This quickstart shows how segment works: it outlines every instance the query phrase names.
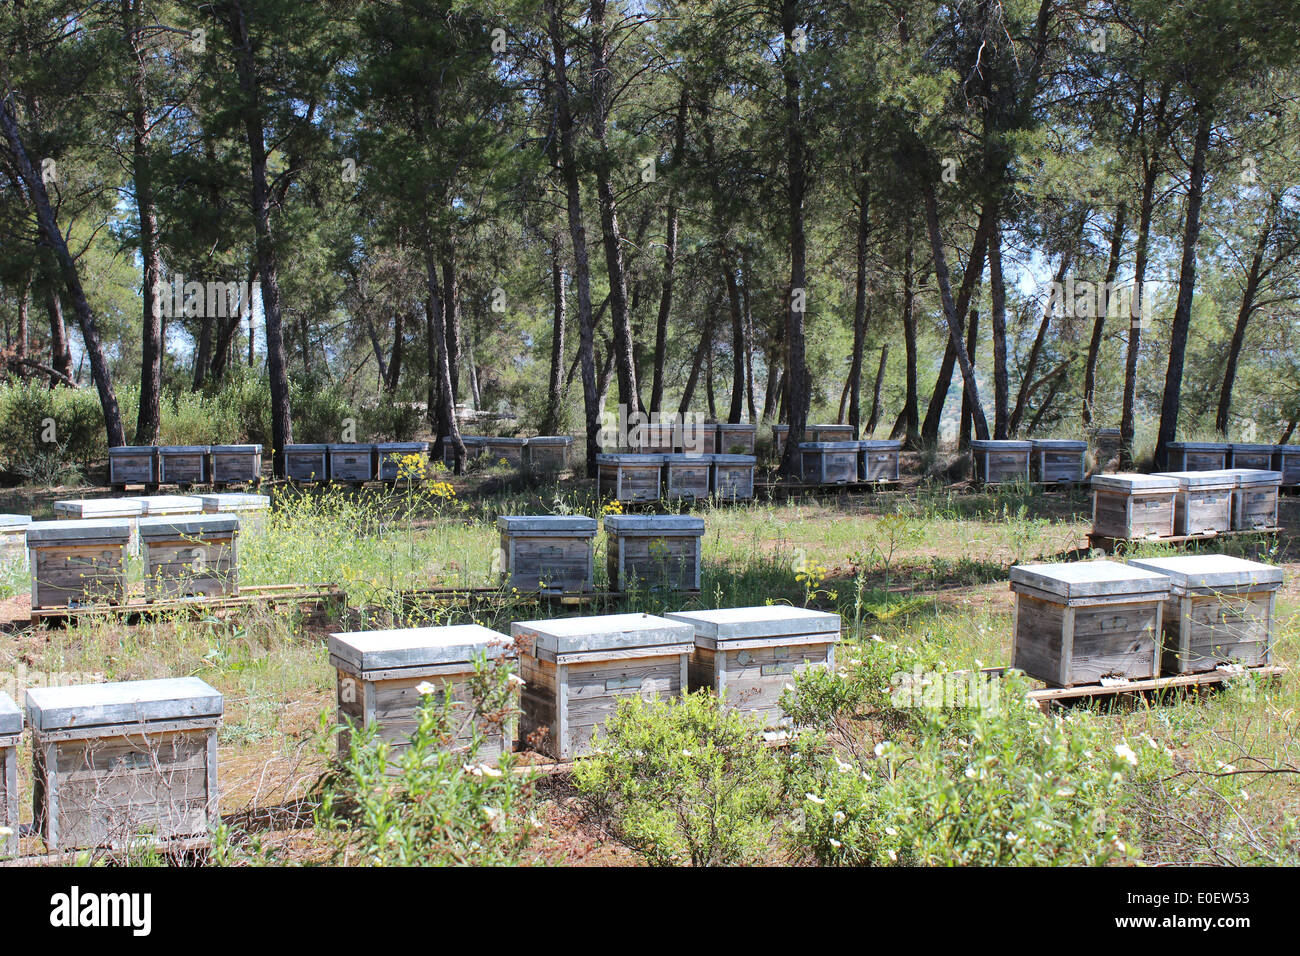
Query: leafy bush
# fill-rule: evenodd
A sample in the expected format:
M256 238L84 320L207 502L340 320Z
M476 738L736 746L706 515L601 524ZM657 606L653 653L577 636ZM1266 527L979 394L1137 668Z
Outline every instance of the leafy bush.
M773 849L773 823L780 799L780 772L775 756L762 744L760 724L754 719L723 708L717 697L708 693L692 693L680 699L647 702L636 696L623 701L594 742L598 753L574 765L574 782L598 809L610 815L621 837L654 865L729 865L760 861Z
M346 421L350 419L355 423L356 415L341 391L337 386L317 376L294 377L290 382L290 404L292 413L294 442L302 443L342 442Z
M457 705L449 696L427 688L408 747L396 754L387 742L376 740L373 731L354 731L337 779L325 788L315 822L333 838L333 862L375 866L408 865L507 865L516 862L529 841L531 780L514 772L512 757L505 755L496 767L479 760L482 737L476 728L468 745L457 748L457 738L481 717L500 725L516 719L510 668L479 660L470 683L469 700Z
M0 450L10 468L21 473L25 470L38 474L50 474L49 456L71 464L86 465L106 455L106 440L102 413L97 394L93 389L47 388L35 382L14 382L0 385Z
M844 749L803 744L796 784L805 790L803 822L795 837L813 859L822 864L998 865L1095 864L1126 859L1132 851L1119 839L1124 778L1138 756L1126 746L1108 747L1092 716L1045 717L1025 696L1026 682L1014 676L1004 681L995 700L987 707L916 709L917 731L842 760Z

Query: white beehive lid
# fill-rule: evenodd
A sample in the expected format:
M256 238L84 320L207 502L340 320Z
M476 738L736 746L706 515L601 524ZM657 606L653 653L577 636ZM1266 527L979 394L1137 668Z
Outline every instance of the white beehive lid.
M0 530L10 531L23 530L33 522L33 518L29 515L9 514L0 514Z
M231 514L198 514L193 516L185 515L147 517L140 519L138 527L141 540L171 540L189 538L198 538L206 535L230 533L239 529L239 518Z
M1283 572L1281 568L1226 555L1211 555L1207 554L1135 559L1128 560L1130 565L1166 575L1170 578L1172 589L1178 595L1190 591L1208 591L1249 587L1262 591L1276 590L1283 582Z
M23 726L23 716L17 705L7 694L0 692L0 736L9 736L21 733Z
M108 449L110 458L122 456L133 457L147 454L152 457L155 450L153 446L115 446Z
M206 493L193 496L201 500L205 512L215 512L261 510L267 510L270 506L270 496L248 493Z
M740 454L716 454L711 456L712 464L733 465L755 465L757 456Z
M1180 486L1178 479L1164 475L1135 473L1116 473L1114 474L1098 474L1093 476L1091 482L1093 489L1115 490L1127 493L1157 491L1177 491Z
M703 536L705 529L704 519L687 515L606 515L603 520L606 531L617 534L661 534Z
M325 443L308 443L306 444L292 444L286 445L285 450L286 454L303 453L324 453L328 447Z
M1192 441L1188 442L1170 442L1167 448L1188 451L1202 451L1225 452L1229 449L1229 444L1225 442L1213 442Z
M515 654L513 640L506 635L475 624L418 628L334 633L329 636L329 653L358 675L380 670L426 667L474 662L483 653L490 658L513 658Z
M30 689L26 692L27 721L36 730L41 732L221 717L225 701L220 693L198 677L162 679Z
M694 643L694 631L689 625L653 615L633 613L519 622L512 624L512 636L532 640L534 648L560 654L641 648L649 649Z
M889 439L864 439L857 442L862 450L885 450L894 451L901 450L902 443L901 440Z
M53 509L58 514L68 514L80 519L116 518L121 517L135 517L145 513L139 499L127 498L101 498L99 499L64 500L54 502Z
M661 454L645 453L603 453L596 456L597 464L634 465L640 465L647 466L663 464L665 455Z
M1272 485L1280 486L1283 478L1282 473L1270 470L1254 469L1230 469L1237 477L1238 487L1260 487Z
M854 452L858 450L859 443L855 441L807 441L798 443L798 448L802 451L823 451Z
M1029 451L1032 447L1032 442L1025 440L972 439L970 443L972 450L981 451Z
M1170 585L1167 575L1107 560L1023 565L1012 567L1010 573L1011 589L1023 586L1068 599L1168 592Z
M506 516L498 516L497 525L499 530L512 534L535 533L565 533L577 536L595 536L597 529L596 519L579 515L542 515Z
M528 439L528 444L545 445L560 445L567 446L572 445L573 441L572 436L535 436Z
M1087 442L1083 440L1067 439L1030 439L1033 450L1056 451L1087 451Z
M838 641L842 624L840 615L784 605L771 605L739 608L731 608L669 613L664 616L670 620L683 622L691 625L697 636L719 640L780 637L813 634L826 635Z
M213 453L239 454L261 454L264 447L260 444L238 444L234 445L214 445L210 448Z
M156 495L127 498L122 500L138 501L141 505L142 512L145 516L188 514L196 514L202 512L202 502L194 496Z
M1158 474L1162 477L1170 477L1178 480L1180 490L1188 490L1194 488L1235 488L1238 484L1238 475L1231 470L1219 469L1199 471L1164 472Z
M158 446L157 449L160 454L172 454L183 455L206 454L210 450L210 446L199 446L180 445L176 446Z
M124 519L98 519L88 520L73 519L65 520L33 522L27 528L27 544L90 544L103 542L117 544L126 543L131 537L131 523Z

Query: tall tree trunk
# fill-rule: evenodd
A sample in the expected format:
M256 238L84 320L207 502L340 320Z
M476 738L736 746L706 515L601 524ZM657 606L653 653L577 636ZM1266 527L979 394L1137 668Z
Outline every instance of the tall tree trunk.
M753 315L751 306L750 287L751 277L747 250L742 249L741 264L743 279L741 286L742 300L745 328L745 358L746 398L749 421L755 424L759 421L755 403L755 389L753 359L755 345Z
M434 461L443 460L446 445L449 441L453 448L455 474L464 474L467 458L466 450L460 435L455 414L454 390L450 371L449 352L446 329L444 297L447 291L439 286L439 263L431 249L426 252L427 324L432 345L430 374L436 395L436 419L435 443L431 453Z
M937 202L933 180L927 176L923 182L925 212L935 270L935 276L948 326L950 343L971 401L975 439L986 440L990 437L972 366L961 336L961 314L956 310L967 308L983 259L991 216L987 215L988 207L980 219L984 222L983 237L979 236L981 230L977 228L977 248L973 248L971 259L980 263L974 271L968 266L967 277L970 281L969 288L964 281L962 292L965 301L958 303L953 302L947 263L939 223ZM932 435L937 438L937 417Z
M1085 428L1093 423L1097 365L1105 326L1108 317L1111 291L1116 280L1122 250L1127 214L1127 204L1122 201L1117 206L1112 231L1105 281L1098 303L1086 357L1082 407L1082 420Z
M719 306L719 296L715 293L707 305L700 341L694 353L690 371L684 387L679 407L679 414L683 416L690 412L701 371L704 365L706 355L711 351L713 331Z
M384 383L384 392L390 396L395 395L399 383L404 355L404 345L406 314L403 310L398 310L395 315L394 322L394 336L388 364L388 373Z
M578 354L583 385L587 475L594 478L596 470L595 458L599 451L600 416L603 406L597 388L594 348L594 327L591 300L587 241L583 222L580 185L574 145L574 124L571 112L567 76L567 49L564 36L565 25L560 16L557 0L544 0L553 58L554 92L559 137L560 171L565 187L567 213L578 298L579 339Z
M767 373L765 387L762 416L764 421L771 422L775 421L779 392L781 362L774 352L767 355Z
M859 212L856 232L855 255L855 267L854 334L849 376L849 422L852 426L855 438L861 438L861 378L864 348L869 318L867 307L867 255L870 230L869 211L869 173L864 173L859 188Z
M915 450L920 444L918 377L918 347L915 308L913 224L909 215L906 226L903 283L902 321L904 332L906 364L905 373L905 404L900 418L903 428L892 433L892 437L904 436L906 448Z
M129 89L133 152L133 186L140 236L140 249L143 266L143 299L141 377L138 413L134 441L138 445L150 445L156 443L160 421L162 357L164 347L162 311L158 296L161 279L161 262L150 150L151 132L151 117L147 102L146 54L142 48L143 12L141 0L121 0L122 27L125 41L133 60Z
M964 329L964 318L982 273L996 205L990 201L985 203L981 210L963 280L956 301L952 301L949 287L945 314L953 324L949 331L949 339L920 434L921 442L929 444L937 443L940 423L954 368L959 362L959 353L964 351L961 337ZM932 249L936 239L942 242L938 227L937 199L931 182L925 196L927 225ZM942 249L935 257L936 275L939 268L939 259L943 254ZM935 206L931 225L930 205ZM947 266L945 257L943 267L946 280ZM947 304L951 304L955 311L949 312ZM987 433L976 437L987 438Z
M810 397L805 351L804 315L807 291L804 209L806 182L805 130L802 117L800 79L795 63L794 45L799 24L800 5L798 0L781 0L781 24L784 41L781 63L784 91L783 99L787 156L787 187L790 253L790 280L787 295L785 335L787 412L790 425L778 473L787 478L798 478L796 459L798 445L804 440Z
M594 168L605 258L610 289L610 306L613 329L614 363L618 381L620 402L630 411L639 411L643 408L638 391L628 299L628 288L616 199L612 179L612 158L606 138L610 101L608 56L609 52L605 21L606 0L591 0L589 14L591 33L591 95L595 144Z
M732 380L731 401L727 421L731 423L738 423L742 420L744 407L745 369L744 355L745 349L744 320L739 287L736 276L734 254L729 249L724 252L723 266L732 333Z
M548 435L558 434L561 426L562 398L564 367L566 308L565 276L562 264L559 238L557 235L551 244L551 262L553 313L549 384L546 411L541 424L542 433Z
M1198 102L1195 110L1197 118L1187 198L1178 293L1171 332L1169 360L1166 374L1156 452L1156 462L1162 467L1167 466L1165 448L1176 438L1186 346L1190 325L1196 274L1196 248L1198 243L1206 168L1206 158L1212 126L1213 110L1211 104Z
M873 434L879 421L881 400L889 348L887 341L882 347L878 369L874 382L871 410L864 434L868 436Z
M1216 430L1226 438L1229 431L1232 396L1239 359L1249 320L1256 308L1255 299L1260 285L1264 258L1270 239L1282 196L1281 192L1274 192L1259 233L1248 271L1225 365L1224 380L1221 387L1216 416Z
M250 202L253 218L258 269L261 283L261 295L270 390L273 455L273 473L280 478L285 476L285 447L293 441L286 354L283 336L280 289L278 283L278 257L271 225L271 195L267 175L268 156L261 105L261 95L250 32L241 0L229 0L228 25L236 56L236 66L242 100L241 109L250 160Z
M75 261L59 228L44 183L33 167L21 138L13 108L13 94L6 88L0 91L0 122L11 154L35 212L42 242L51 248L58 264L60 275L71 299L81 327L86 352L103 411L108 447L126 445L125 434L96 318L90 306L77 272Z
M27 358L30 333L29 324L29 296L32 284L32 272L29 270L24 272L18 286L17 295L17 328L14 342L15 356L19 361Z
M1009 385L1007 365L1006 306L1005 279L1002 262L1002 232L999 218L995 217L991 230L988 252L991 293L991 315L995 404L994 438L1000 440L1008 439L1009 434L1008 406L1009 402Z
M1154 208L1154 193L1160 169L1156 154L1157 147L1153 145L1149 153L1143 156L1143 185L1139 208L1139 225L1135 248L1135 265L1133 291L1130 300L1130 321L1126 354L1124 387L1121 414L1120 469L1127 470L1134 468L1133 445L1135 433L1135 410L1137 369L1140 353L1142 321L1146 306L1145 295L1145 276L1148 263L1148 247ZM1167 84L1161 88L1156 105L1154 118L1155 132L1152 143L1159 143L1164 129L1164 118L1169 88Z
M459 285L456 264L456 249L454 241L448 243L447 250L442 262L442 284L445 334L448 356L453 406L460 399L460 363L461 322Z
M663 399L668 330L673 298L678 239L679 217L676 185L669 190L664 259L664 275L656 321L656 326L650 407L651 411L660 411ZM687 108L689 100L684 88L680 95L675 119L673 165L675 169L684 153Z
M973 415L973 408L971 396L967 390L963 388L962 408L959 433L958 448L963 449L969 448ZM966 348L973 366L975 365L978 339L978 327L979 313L977 309L970 309L966 333Z

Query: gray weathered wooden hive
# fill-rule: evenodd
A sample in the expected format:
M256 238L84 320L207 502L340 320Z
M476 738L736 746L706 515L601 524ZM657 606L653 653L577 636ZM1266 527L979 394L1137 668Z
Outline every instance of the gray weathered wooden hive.
M643 502L660 500L661 473L664 463L663 454L609 453L596 455L599 480L602 492L608 491L619 502Z
M426 466L428 462L429 443L425 442L387 442L375 444L378 479L385 481L396 481L401 474L402 459L417 455Z
M793 684L795 674L811 668L834 668L835 647L841 637L841 618L836 614L780 605L668 613L666 618L691 625L695 642L689 669L690 690L710 689L723 697L728 707L761 716L768 727L787 723L778 701L787 686Z
M31 599L33 608L65 607L87 603L118 602L124 600L126 585L126 553L131 542L132 527L127 521L119 519L87 520L71 519L31 523L26 531L31 573Z
M1033 445L1029 441L1013 440L974 439L970 443L974 477L979 483L992 484L1030 480L1030 459Z
M288 444L284 451L287 477L301 483L323 483L329 480L328 461L329 463L328 446L323 443Z
M514 750L517 720L514 714L498 720L499 701L477 701L471 685L479 659L499 663L516 659L512 638L476 624L418 628L337 633L329 637L330 661L337 673L337 711L342 724L345 718L359 729L377 727L378 739L388 742L394 759L407 749L426 694L419 689L427 684L439 698L451 691L453 717L467 719L458 729L454 747L467 747L476 729L482 737L478 757L492 759ZM339 737L339 752L346 755L350 746L350 729ZM518 707L517 683L511 682L514 710Z
M0 691L0 828L10 831L8 837L0 836L0 856L5 853L16 854L18 847L18 834L20 822L19 799L19 786L17 770L17 750L23 728L23 717L15 702L6 694Z
M1111 561L1100 561L1023 565L1010 569L1011 588L1016 596L1014 636L1014 666L1051 685L1065 687L1098 683L1105 678L1140 679L1158 676L1162 607L1171 585L1165 575Z
M676 590L699 590L701 582L701 542L705 529L704 519L687 515L606 515L603 520L606 536L607 566L611 589L619 591L635 587Z
M218 823L217 729L224 710L223 695L197 677L29 689L26 694L27 721L33 734L35 823L50 849L120 846L143 838L155 841L204 836Z
M669 500L694 500L708 498L710 494L713 455L685 453L675 453L662 456L664 463L664 497Z
M756 464L756 456L749 455L715 454L710 456L712 494L721 499L733 501L753 499L754 495L754 479Z
M868 482L887 481L897 481L900 476L900 467L901 441L890 439L865 439L858 442L859 476L860 480Z
M241 519L235 514L199 514L140 518L139 532L144 569L146 593L151 597L198 595L211 596L238 594L238 554L237 541Z
M798 449L801 456L803 481L812 484L843 484L857 482L859 472L859 443L851 440L838 441L806 441L799 444Z
M1050 484L1081 482L1084 478L1085 470L1084 460L1087 450L1087 441L1072 439L1032 439L1031 477L1038 482Z
M1175 533L1179 535L1192 535L1228 531L1232 526L1232 508L1235 490L1238 484L1237 476L1231 471L1221 470L1169 472L1160 475L1175 478L1180 483L1175 500Z
M679 695L688 687L688 659L695 645L691 626L648 614L619 614L513 623L512 636L519 642L521 675L525 682L521 736L526 743L563 761L590 752L592 736L615 711L621 699L638 695L647 700Z
M262 467L263 449L262 444L211 445L211 481L219 487L232 483L254 483L260 481Z
M1233 521L1232 526L1234 530L1252 530L1273 529L1277 527L1279 490L1283 479L1282 473L1270 470L1232 469L1237 479L1237 485L1233 495Z
M1174 533L1175 501L1179 488L1179 480L1172 477L1134 473L1095 474L1090 481L1093 494L1093 534L1119 539L1172 537Z
M158 483L157 458L154 446L117 446L109 448L109 461L110 483L115 486L124 486L128 484L154 485Z
M1209 671L1224 663L1239 663L1250 667L1271 663L1271 629L1276 593L1283 581L1283 570L1277 567L1226 555L1184 555L1159 558L1130 559L1129 565L1167 575L1171 589L1163 611L1163 672L1170 674Z
M1229 444L1225 442L1172 442L1167 445L1166 454L1168 471L1220 470L1228 466Z
M499 568L505 584L524 592L580 592L594 590L594 563L592 547L597 528L596 519L578 515L556 515L522 516L498 516L497 525L500 535Z
M176 446L157 446L159 483L186 486L207 482L209 477L208 458L211 447L192 445Z

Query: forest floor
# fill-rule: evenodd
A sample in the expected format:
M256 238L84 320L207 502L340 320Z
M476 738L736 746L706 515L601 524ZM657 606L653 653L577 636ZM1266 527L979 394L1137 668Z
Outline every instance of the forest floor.
M28 685L198 675L226 695L226 713L219 737L222 817L238 840L253 837L281 863L323 861L328 843L312 824L316 793L333 754L334 681L325 644L330 631L377 624L478 622L508 632L511 619L573 612L518 603L507 596L483 606L411 613L398 598L409 587L492 585L498 513L594 512L590 486L581 482L532 487L491 472L453 480L454 495L434 495L422 488L301 493L275 487L277 515L265 531L247 536L240 553L240 584L330 582L347 591L349 608L343 616L255 608L224 616L159 616L130 626L105 619L66 627L26 627L28 575L12 568L0 583L0 687L19 700ZM951 669L1011 663L1012 601L1006 578L1012 564L1085 558L1090 507L1085 491L987 490L922 484L888 492L693 507L706 522L700 595L630 594L608 609L661 611L785 602L840 611L848 643L928 647ZM1282 678L1256 688L1183 698L1158 706L1123 704L1107 712L1117 742L1153 733L1208 766L1253 760L1273 766L1300 767L1300 674L1295 667L1300 640L1300 498L1282 498L1279 535L1224 539L1201 548L1261 558L1287 570L1274 624L1275 659L1291 668ZM593 823L567 776L557 775L538 782L540 828L527 858L537 864L634 864L640 859ZM1250 781L1249 828L1262 843L1300 813L1300 787L1280 773ZM1149 837L1149 861L1216 862L1212 834L1188 820ZM56 498L82 496L86 490L11 490L0 496L0 508L41 514ZM24 741L19 758L23 821L31 821L31 755ZM606 586L604 532L596 540L597 589ZM28 834L22 852L40 853L40 840ZM1166 553L1164 546L1143 545L1142 554Z

